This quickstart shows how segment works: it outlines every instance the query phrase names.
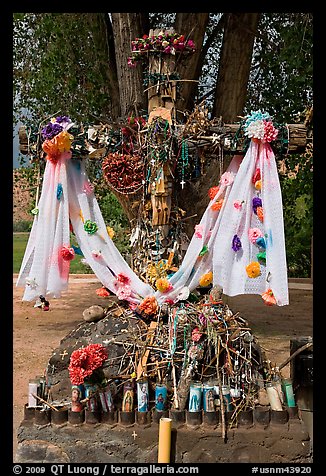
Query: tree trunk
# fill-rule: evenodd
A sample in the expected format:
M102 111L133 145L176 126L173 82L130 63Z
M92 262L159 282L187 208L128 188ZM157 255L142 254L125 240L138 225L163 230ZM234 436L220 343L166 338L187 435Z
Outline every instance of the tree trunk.
M131 54L131 41L137 37L141 37L145 33L142 29L144 24L143 14L139 13L112 13L112 22L117 69L117 76L120 90L115 93L119 95L121 110L121 117L125 118L132 113L138 116L147 111L147 105L146 96L143 91L143 82L141 66L137 66L132 69L128 64L128 58Z
M246 99L247 87L251 64L254 41L261 13L227 13L226 19L217 81L213 111L212 115L218 117L222 116L223 122L234 122L238 120L237 116L242 114Z
M106 59L107 63L103 63L100 68L103 75L104 81L108 89L108 94L110 102L110 112L111 120L115 121L120 116L119 85L117 75L117 67L115 57L115 52L112 26L107 13L93 13L88 15L88 19L94 39L94 46L100 51L102 51Z
M195 53L187 57L177 65L176 69L180 75L181 80L182 79L198 80L200 76L202 63L201 58L201 51L205 33L209 18L209 13L177 13L175 23L175 31L180 34L184 35L186 38L191 39L195 42L196 49ZM181 98L177 102L177 109L182 111L187 110L191 111L193 109L195 96L198 88L198 83L194 82L183 82L180 87L180 94Z

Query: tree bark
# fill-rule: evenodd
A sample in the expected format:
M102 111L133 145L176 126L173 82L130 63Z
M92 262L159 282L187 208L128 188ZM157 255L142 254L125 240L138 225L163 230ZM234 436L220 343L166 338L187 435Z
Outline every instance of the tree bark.
M205 33L209 18L209 13L177 13L175 23L175 31L180 34L184 35L186 38L191 39L195 42L196 50L192 55L188 56L182 60L182 55L180 63L176 67L181 79L185 79L198 80L200 76L202 63L201 58L201 51ZM177 109L182 111L187 110L191 111L193 109L196 92L198 88L198 83L194 82L181 82L180 91L181 98L177 102Z
M217 82L214 105L212 115L218 117L222 116L223 122L233 122L237 120L237 116L242 114L246 99L247 87L251 64L255 36L257 32L258 25L261 13L227 13L226 18Z
M109 101L110 105L110 112L111 120L115 121L120 115L119 85L117 75L117 68L115 54L112 25L107 13L93 13L88 15L88 19L94 39L94 45L98 50L102 52L106 59L106 63L101 64L100 68L104 79L105 84L108 90Z
M146 96L143 91L142 69L139 65L132 69L128 64L128 58L131 54L131 41L137 37L141 37L145 33L142 29L145 23L145 19L142 13L112 13L112 22L117 69L117 77L119 85L119 91L116 92L119 96L121 111L121 116L123 119L132 113L137 116L147 111L147 103Z

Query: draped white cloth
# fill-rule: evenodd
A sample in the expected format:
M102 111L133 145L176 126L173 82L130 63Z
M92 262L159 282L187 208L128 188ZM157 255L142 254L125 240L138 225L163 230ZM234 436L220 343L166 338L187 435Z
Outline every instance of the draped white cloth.
M213 271L213 284L222 286L224 294L231 296L239 294L261 294L271 288L279 306L288 304L288 289L283 222L282 199L275 158L270 145L252 141L245 156L235 156L220 180L218 193L209 203L192 238L180 268L169 280L172 288L166 292L156 291L137 276L125 261L109 236L99 207L86 173L84 161L70 159L70 153L63 153L57 162L47 161L40 200L38 205L39 213L35 217L16 285L26 287L22 300L31 301L41 295L58 298L68 285L70 262L62 257L62 247L70 247L70 222L83 255L102 284L119 297L137 305L146 297L154 295L160 304L168 300L175 302L188 297L190 291L198 287L202 275ZM249 277L245 268L252 262L258 262L257 253L264 251L249 239L249 229L259 229L266 242L266 262L260 265L259 277ZM252 201L254 197L261 198L264 217L263 223L253 211ZM256 168L260 169L262 187L260 192L255 187L252 178ZM242 245L239 251L232 250L233 235L238 235ZM96 231L88 233L84 226L88 219L97 226ZM122 274L127 281L120 289L117 277ZM215 210L210 207L223 199L221 210ZM241 207L235 207L234 202L241 203Z
M128 279L131 292L128 301L138 304L145 297L153 293L153 289L145 283L133 272L116 247L107 232L106 226L91 186L86 175L84 161L66 159L67 154L63 154L57 162L47 161L45 169L42 191L38 207L40 212L35 217L16 285L21 286L26 286L23 300L30 301L41 295L56 298L61 297L61 292L67 289L69 273L70 262L62 258L61 251L63 246L70 247L70 240L69 219L81 250L86 260L102 284L115 294L117 292L116 277L122 272ZM83 227L87 220L97 224L97 231L92 234L87 233ZM57 197L58 185L63 187L61 197Z
M261 294L271 288L278 305L288 305L288 285L284 233L282 199L275 157L270 145L252 141L240 166L223 211L219 227L219 233L216 237L214 244L213 257L213 283L222 286L224 294L231 296L242 294ZM257 255L265 250L249 239L249 229L259 229L266 243L266 264L260 264L260 275L256 277L249 277L245 268L252 262L258 262ZM263 223L253 211L253 197L261 198L264 216ZM261 191L257 191L252 180L256 169L260 168L261 182ZM242 245L242 249L236 252L232 249L232 242L234 235L238 235ZM235 201L244 203L240 209L234 206Z
M188 247L180 267L176 273L169 279L172 289L167 292L156 292L155 297L159 303L164 302L166 299L176 301L186 299L190 292L199 286L199 281L202 275L212 271L213 245L219 235L221 218L224 214L225 206L228 201L229 194L234 182L227 185L222 182L219 183L219 191L209 203L199 223L199 227L200 233L194 233ZM226 172L234 179L236 175L243 156L237 155L233 158ZM212 205L223 199L222 209L215 211L211 209ZM207 252L202 256L199 255L204 246L207 246Z

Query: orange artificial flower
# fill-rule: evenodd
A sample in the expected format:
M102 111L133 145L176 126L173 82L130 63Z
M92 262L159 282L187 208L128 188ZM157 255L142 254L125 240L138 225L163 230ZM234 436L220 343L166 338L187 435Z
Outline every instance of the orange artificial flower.
M256 211L257 215L257 216L262 223L264 219L264 215L263 208L261 207L257 207Z
M158 305L156 298L153 296L148 296L142 301L138 307L138 309L148 315L155 315L158 311L159 306Z
M261 295L263 300L264 300L264 303L269 306L272 306L276 304L276 300L274 296L273 291L269 288L268 290Z
M223 199L221 199L211 205L211 209L214 211L219 211L222 207L223 203Z
M110 296L110 292L104 287L103 287L96 289L96 294L101 297L106 297Z
M256 278L257 277L261 274L260 271L260 266L258 262L251 262L250 264L246 266L246 270L248 277L252 278Z
M212 272L208 272L200 277L199 281L199 285L203 287L207 287L208 286L212 283L213 279L213 274Z
M211 201L214 197L215 197L219 190L219 187L218 186L214 186L209 189L208 194Z

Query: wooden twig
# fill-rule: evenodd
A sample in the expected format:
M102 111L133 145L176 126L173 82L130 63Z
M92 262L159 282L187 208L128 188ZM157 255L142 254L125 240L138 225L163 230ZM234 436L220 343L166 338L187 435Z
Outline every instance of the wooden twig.
M32 396L36 398L42 402L43 403L50 407L52 409L56 411L59 411L56 407L52 405L48 402L42 398L37 395L33 393L32 392Z
M279 370L280 370L284 367L295 357L303 351L313 346L313 343L307 343L298 349L288 358L279 366Z

